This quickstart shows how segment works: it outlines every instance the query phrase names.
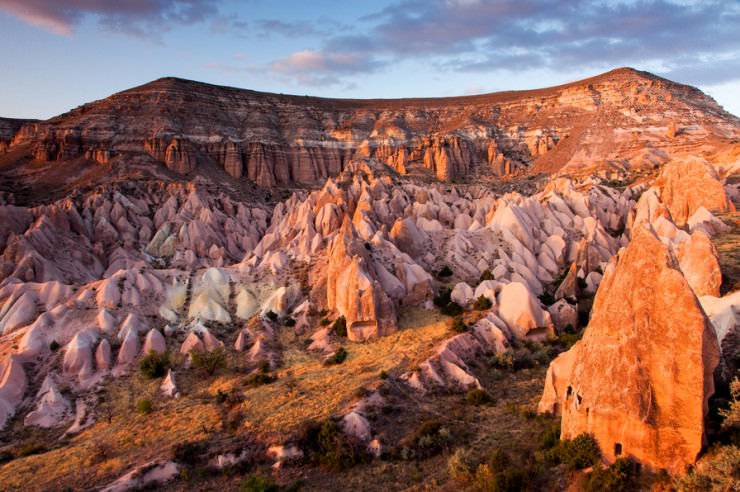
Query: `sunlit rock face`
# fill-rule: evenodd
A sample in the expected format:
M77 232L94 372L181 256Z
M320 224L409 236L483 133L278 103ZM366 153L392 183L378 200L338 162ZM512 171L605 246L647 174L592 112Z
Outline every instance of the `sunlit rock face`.
M504 176L534 165L541 170L578 169L596 164L619 161L638 168L665 162L673 147L701 142L710 134L728 136L734 131L727 126L722 109L698 90L625 67L587 80L547 89L453 98L386 100L342 100L279 95L216 86L174 78L164 78L84 106L43 123L0 119L0 151L22 146L29 155L42 161L86 160L108 165L122 159L159 163L178 174L193 175L198 169L216 165L235 180L249 180L266 188L276 184L315 183L338 174L354 158L373 158L402 174L422 172L445 181L469 175Z
M650 229L639 228L630 243L608 266L594 303L592 318L582 340L553 362L549 370L540 409L562 414L562 438L570 439L584 432L594 434L607 460L612 461L620 456L630 456L655 469L665 468L674 473L683 473L686 466L694 462L705 441L704 421L708 408L707 400L714 392L713 372L719 361L719 348L716 333L671 252Z
M660 178L656 184L660 191L661 200L666 206L673 220L677 226L684 226L701 206L713 213L721 213L734 210L734 206L728 198L715 168L706 161L695 157L672 161L663 168Z

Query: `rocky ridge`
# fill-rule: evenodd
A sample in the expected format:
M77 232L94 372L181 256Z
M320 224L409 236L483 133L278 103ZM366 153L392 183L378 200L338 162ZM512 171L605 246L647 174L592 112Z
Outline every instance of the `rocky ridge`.
M534 166L536 172L597 165L616 177L628 169L648 167L667 161L675 150L695 149L716 140L738 138L740 122L698 90L625 67L585 80L548 89L506 92L454 98L379 100L348 100L279 95L210 85L167 77L80 107L47 121L3 126L0 152L13 150L11 159L24 155L42 161L85 160L102 164L138 161L160 163L179 174L191 174L197 167L213 163L237 180L248 180L263 186L318 183L344 169L352 159L371 157L402 174L426 173L440 180L463 179L468 176L501 176Z

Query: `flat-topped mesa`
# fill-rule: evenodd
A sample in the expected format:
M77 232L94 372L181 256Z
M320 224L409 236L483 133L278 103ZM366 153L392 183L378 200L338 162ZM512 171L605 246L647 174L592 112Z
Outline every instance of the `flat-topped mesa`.
M649 227L640 226L635 232L632 241L608 265L594 302L593 315L582 340L552 363L548 371L539 410L562 414L561 439L571 439L582 433L591 433L598 442L604 456L609 463L621 456L632 457L653 469L664 468L678 475L695 461L705 441L704 430L709 398L714 392L713 373L719 361L719 349L715 331L682 273L674 256Z
M235 179L248 179L262 186L297 183L314 183L338 174L352 158L373 157L401 173L429 172L442 181L468 175L506 175L541 161L539 168L553 170L588 156L591 161L605 161L642 150L647 139L653 149L681 143L693 144L707 138L707 134L734 137L740 134L740 122L698 90L630 69L620 69L589 79L547 89L505 92L452 98L350 100L280 95L218 86L172 78L164 78L85 105L47 121L28 123L5 133L15 135L4 146L24 148L27 155L45 161L84 159L105 163L123 156L127 161L160 162L177 173L188 174L207 162L220 166ZM682 130L704 126L707 132ZM670 125L657 136L650 132ZM670 122L663 120L666 113L674 115Z

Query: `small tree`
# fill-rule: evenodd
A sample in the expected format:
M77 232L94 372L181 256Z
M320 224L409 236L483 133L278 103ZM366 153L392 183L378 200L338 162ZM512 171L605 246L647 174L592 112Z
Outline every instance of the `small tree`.
M488 298L485 296L481 294L476 300L474 304L475 309L480 311L490 309L492 306L492 301Z
M163 377L170 366L170 358L168 352L159 353L152 351L140 360L140 370L145 377L152 379Z
M227 364L226 353L223 347L218 347L212 351L191 349L190 353L193 367L203 369L207 374L212 375L220 369L225 368Z
M151 399L147 398L142 398L137 403L137 411L142 414L147 415L153 412L153 403Z

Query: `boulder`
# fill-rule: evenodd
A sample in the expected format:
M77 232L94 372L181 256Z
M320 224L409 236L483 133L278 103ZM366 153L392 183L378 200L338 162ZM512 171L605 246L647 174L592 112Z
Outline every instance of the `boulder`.
M538 300L525 285L519 282L512 282L503 286L498 296L499 316L508 326L516 337L522 339L534 339L541 340L554 335L554 327L549 313L542 308Z
M722 283L722 274L719 263L717 252L706 233L697 229L690 235L689 239L679 244L675 251L681 271L697 297L706 296L718 297L720 293L720 287Z
M701 158L690 157L682 160L674 160L665 165L656 184L660 190L660 198L669 210L676 225L680 227L687 223L688 219L702 206L709 211L722 213L730 211L734 211L734 207L728 199L715 168Z

